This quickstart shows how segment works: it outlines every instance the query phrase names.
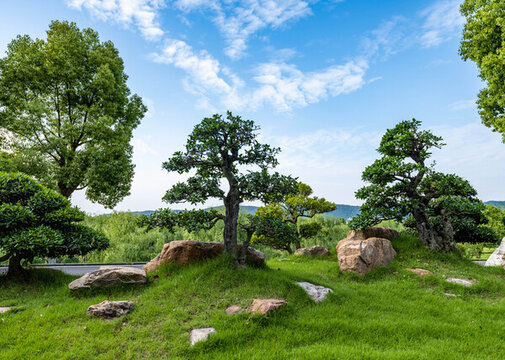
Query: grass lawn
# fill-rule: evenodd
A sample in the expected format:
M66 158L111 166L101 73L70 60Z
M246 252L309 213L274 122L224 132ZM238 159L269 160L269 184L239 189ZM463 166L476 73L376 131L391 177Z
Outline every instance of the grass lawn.
M404 235L392 243L399 254L389 267L377 268L363 277L340 273L335 255L325 259L309 259L292 256L286 261L270 260L265 268L231 270L225 258L184 267L168 266L150 277L147 286L125 288L75 295L70 294L67 285L74 277L51 271L33 271L31 282L16 283L0 277L0 306L15 306L14 311L0 315L0 359L306 359L503 359L505 352L505 271L501 268L485 268L454 255L435 254L420 248L412 237ZM119 319L107 321L86 316L86 308L107 299L112 300L132 300L138 305L133 312ZM245 313L229 316L224 313L227 306L237 304L247 308L253 298L286 298L288 305L269 316L251 316ZM324 302L315 304L294 281L307 281L332 288L334 292ZM218 331L207 340L190 348L189 335L191 328L214 327ZM477 280L477 284L468 288L446 282L443 278L451 276ZM406 267L421 267L432 271L434 275L422 278L407 271ZM452 293L458 296L447 296L443 293Z

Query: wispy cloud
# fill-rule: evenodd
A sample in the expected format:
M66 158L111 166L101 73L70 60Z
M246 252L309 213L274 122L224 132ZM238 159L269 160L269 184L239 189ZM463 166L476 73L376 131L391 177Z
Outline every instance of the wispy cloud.
M103 20L111 20L124 25L134 24L139 30L144 38L151 40L159 39L164 33L158 21L158 10L164 6L164 0L66 0L68 6L80 10L83 8L87 9L93 15Z
M428 48L440 45L443 42L451 39L458 34L464 23L464 17L460 14L459 9L462 2L461 0L447 0L443 1L440 1L429 7L420 14L424 18L424 22L422 26L424 32L421 36L421 42L424 47Z
M184 11L201 10L213 12L213 20L228 43L224 53L233 59L237 59L243 56L247 48L247 41L254 34L263 29L268 28L276 29L282 26L288 22L296 20L312 13L308 2L299 0L240 0L232 3L229 1L207 0L179 0L174 3L178 8Z
M474 100L460 100L455 102L454 102L449 105L449 108L454 111L458 111L465 110L469 109L476 108L476 101Z

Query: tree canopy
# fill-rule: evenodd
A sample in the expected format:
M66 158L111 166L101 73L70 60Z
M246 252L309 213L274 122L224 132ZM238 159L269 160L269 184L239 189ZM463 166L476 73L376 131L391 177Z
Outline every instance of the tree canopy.
M11 164L18 170L35 177L45 185L58 191L68 199L75 190L86 189L87 198L108 207L113 207L129 193L134 169L131 144L132 132L138 125L146 110L139 96L130 94L123 62L112 42L100 42L98 34L90 28L80 30L74 23L54 21L49 26L46 40L33 39L26 35L17 37L8 45L6 56L0 60L0 145L12 153Z
M466 17L460 49L460 54L464 60L471 60L476 63L480 71L479 77L486 83L486 87L480 91L477 102L482 120L485 125L502 134L505 143L505 2L501 0L465 0L461 7L461 14Z
M250 120L244 120L228 111L226 117L216 114L209 118L205 118L195 126L187 141L184 152L176 152L162 167L168 171L174 171L180 174L195 171L185 182L179 182L166 192L163 200L169 203L188 202L195 205L203 203L209 199L214 198L223 200L225 211L224 215L216 211L206 212L197 210L173 213L168 210L161 210L154 215L151 220L145 220L156 226L172 227L176 225L194 229L211 227L218 220L224 220L223 238L226 252L232 255L237 265L240 259L245 258L237 253L237 233L240 204L244 201L260 200L264 202L279 201L284 194L296 191L296 179L269 170L277 165L276 155L281 151L266 144L262 144L257 141L257 132L260 128ZM245 231L252 231L253 223L241 225ZM220 187L222 180L226 183L228 189ZM246 242L243 247L244 255L248 244Z
M436 172L433 164L428 164L432 148L440 148L444 145L441 138L426 130L420 130L421 122L414 119L408 121L402 121L393 128L386 131L377 150L382 156L364 170L362 180L370 184L363 187L356 192L356 198L366 200L361 207L361 213L350 222L350 228L361 229L391 219L402 221L410 215L410 224L418 230L420 243L433 250L451 251L455 248L454 236L456 231L466 226L472 229L485 221L482 202L476 198L477 192L467 181L456 175Z
M83 255L93 250L107 248L108 240L102 233L80 224L84 219L84 213L75 207L71 207L69 200L58 193L41 185L37 182L24 174L0 172L0 261L9 260L9 274L16 275L22 272L21 260L33 261L34 257L55 257L65 255Z

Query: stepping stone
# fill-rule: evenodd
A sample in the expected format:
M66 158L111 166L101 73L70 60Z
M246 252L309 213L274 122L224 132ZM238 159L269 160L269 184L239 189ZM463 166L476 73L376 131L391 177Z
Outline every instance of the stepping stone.
M443 293L443 295L450 297L457 297L458 295L451 293Z
M243 310L240 306L236 305L232 305L226 309L226 314L229 315L233 315L242 312Z
M0 307L0 314L4 313L8 313L6 312L10 311L11 307Z
M408 271L410 271L415 274L421 277L427 276L432 274L432 272L428 270L420 268L407 268Z
M326 299L328 293L333 292L332 289L327 288L322 286L315 285L311 283L307 282L297 282L298 285L302 287L311 298L316 302L320 302Z
M260 314L264 315L276 310L287 303L285 300L279 299L254 299L248 311L255 314Z
M447 278L446 280L451 283L453 283L468 287L472 286L474 283L474 282L469 280L457 278Z
M122 316L130 312L134 309L135 305L132 301L108 301L106 300L99 304L90 306L87 311L87 314L103 318L108 320Z
M210 334L214 333L218 333L217 332L214 328L201 328L199 329L193 329L190 334L190 340L191 346L192 346L198 342L207 340Z

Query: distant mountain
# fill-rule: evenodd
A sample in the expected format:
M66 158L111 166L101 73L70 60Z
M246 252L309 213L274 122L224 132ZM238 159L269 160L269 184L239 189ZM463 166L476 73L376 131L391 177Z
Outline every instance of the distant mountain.
M492 205L499 208L504 209L505 209L505 201L488 201L483 203L486 205Z
M341 204L337 204L337 209L331 212L324 213L327 216L333 216L339 218L343 218L347 220L356 216L359 212L360 207L358 206L349 205ZM256 206L241 206L240 208L242 212L254 215L258 207ZM132 211L131 213L135 215L151 215L155 210L145 210L143 211ZM212 207L204 210L215 209L222 209L224 206L219 206L217 207ZM181 210L179 210L172 210L177 212Z

